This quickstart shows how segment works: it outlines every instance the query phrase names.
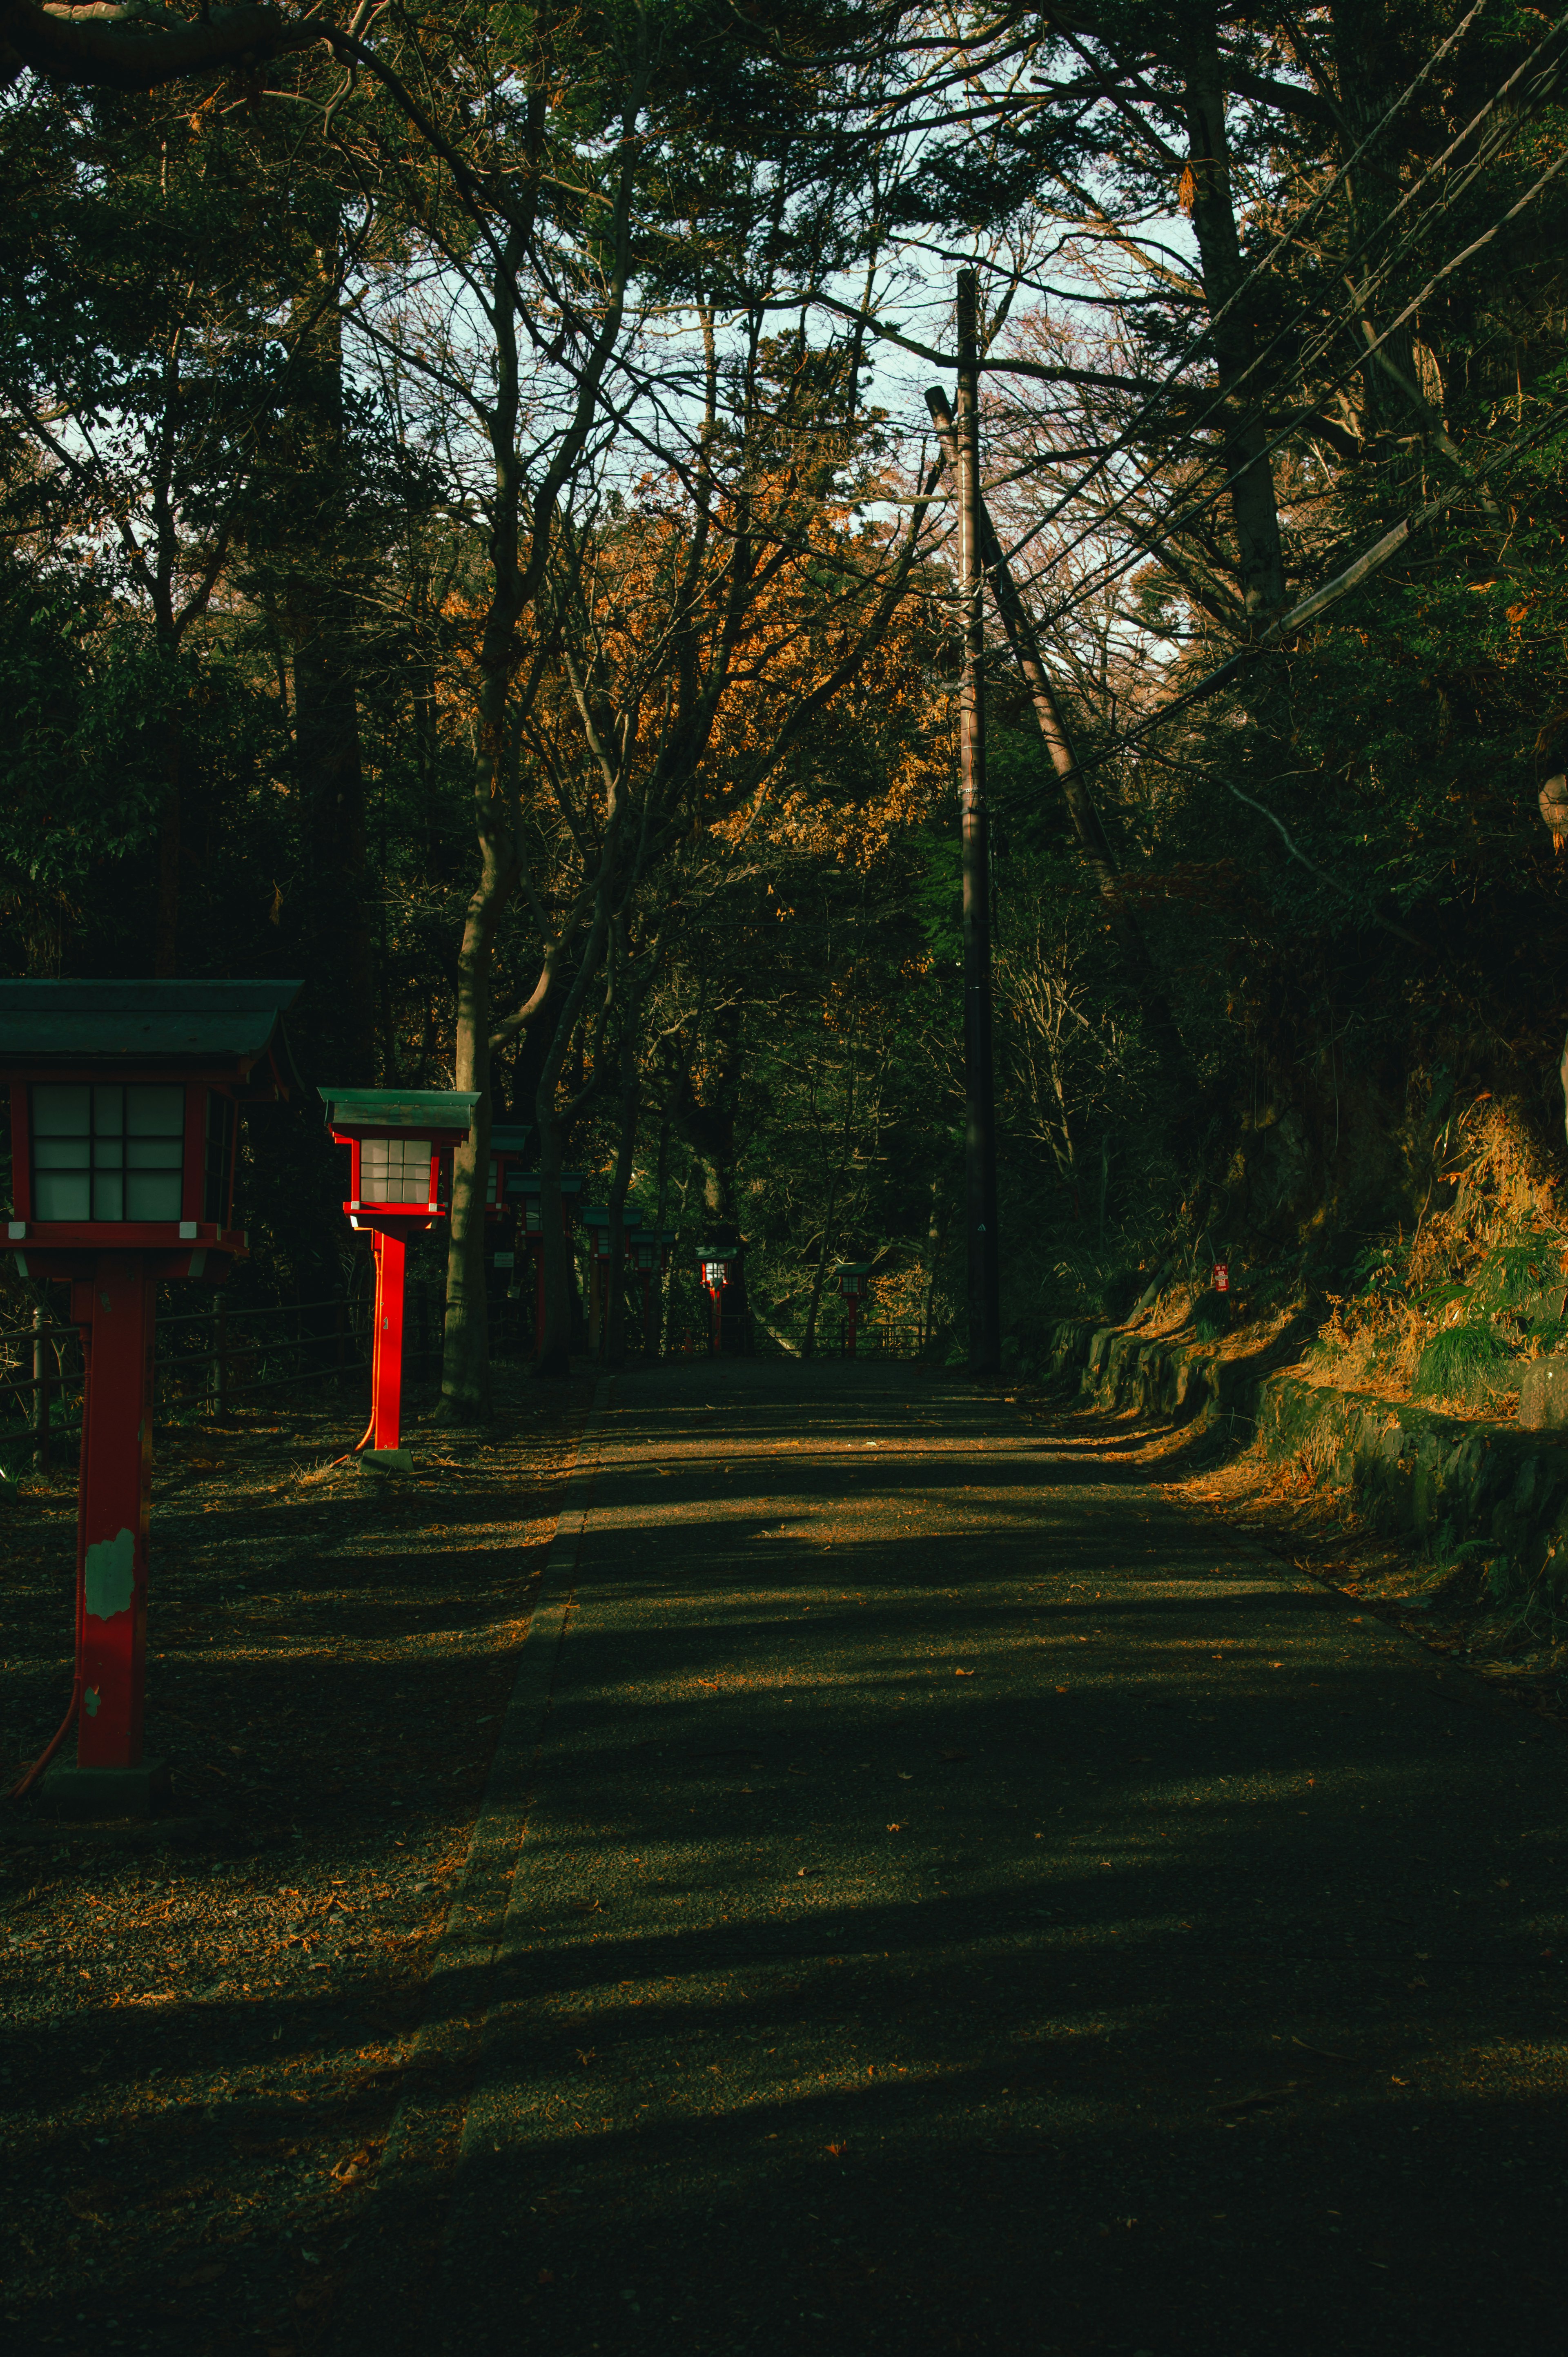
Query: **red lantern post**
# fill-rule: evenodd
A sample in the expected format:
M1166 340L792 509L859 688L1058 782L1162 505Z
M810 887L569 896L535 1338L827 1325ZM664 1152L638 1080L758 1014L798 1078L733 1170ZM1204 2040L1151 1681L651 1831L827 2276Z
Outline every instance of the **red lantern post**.
M376 1274L371 1383L372 1402L371 1440L374 1452L396 1451L400 1447L407 1237L426 1231L445 1211L443 1159L467 1135L478 1092L344 1090L322 1088L334 1142L350 1146L350 1191L343 1206L353 1228L371 1231Z
M85 1377L79 1484L76 1671L70 1706L57 1737L16 1787L24 1791L43 1773L49 1802L63 1813L105 1817L146 1814L166 1788L166 1770L143 1755L152 1457L154 1306L158 1282L188 1277L216 1286L247 1250L246 1235L231 1224L239 1107L285 1094L289 1065L280 1019L302 985L296 982L0 982L0 1074L10 1082L13 1206L5 1241L24 1275L71 1284L71 1318L81 1329ZM77 1762L48 1767L76 1718Z
M1221 1259L1213 1264L1211 1278L1212 1288L1218 1298L1218 1306L1225 1323L1230 1323L1234 1318L1235 1308L1228 1260Z
M857 1318L860 1303L866 1294L871 1263L840 1265L837 1272L840 1292L847 1309L847 1328L845 1355L853 1359L856 1354Z
M751 1318L748 1304L746 1261L748 1246L733 1223L717 1222L708 1231L707 1240L699 1246L697 1257L703 1273L703 1281L713 1297L713 1322L710 1348L714 1354L749 1356L752 1346ZM710 1268L718 1272L716 1277L709 1277Z
M714 1355L721 1354L723 1346L723 1297L725 1286L730 1281L732 1262L724 1248L704 1245L698 1253L703 1282L711 1297L711 1320L710 1351Z

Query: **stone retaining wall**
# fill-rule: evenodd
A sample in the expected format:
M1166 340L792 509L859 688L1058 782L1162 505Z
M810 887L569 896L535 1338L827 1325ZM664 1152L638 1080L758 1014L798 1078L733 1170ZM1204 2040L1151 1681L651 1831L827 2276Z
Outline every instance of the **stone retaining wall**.
M1307 1465L1324 1486L1353 1493L1359 1509L1389 1533L1428 1543L1442 1562L1482 1558L1494 1593L1535 1583L1544 1572L1568 1593L1568 1435L1530 1432L1512 1424L1462 1420L1421 1405L1310 1383L1294 1367L1271 1362L1267 1355L1224 1361L1209 1345L1146 1340L1134 1331L1066 1319L1051 1333L1052 1369L1089 1403L1105 1411L1134 1409L1153 1417L1194 1424L1240 1447L1255 1444L1273 1460Z

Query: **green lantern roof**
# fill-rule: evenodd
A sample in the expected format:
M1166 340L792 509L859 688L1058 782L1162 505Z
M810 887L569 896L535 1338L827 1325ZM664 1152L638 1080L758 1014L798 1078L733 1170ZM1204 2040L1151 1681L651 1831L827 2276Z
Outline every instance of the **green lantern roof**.
M279 1039L282 1015L304 986L301 981L44 981L0 980L0 1066L113 1063L187 1066L246 1073Z
M351 1135L368 1131L403 1130L434 1136L446 1134L458 1140L469 1132L473 1109L478 1101L478 1092L456 1092L321 1088L318 1092L328 1109L328 1125L334 1132Z

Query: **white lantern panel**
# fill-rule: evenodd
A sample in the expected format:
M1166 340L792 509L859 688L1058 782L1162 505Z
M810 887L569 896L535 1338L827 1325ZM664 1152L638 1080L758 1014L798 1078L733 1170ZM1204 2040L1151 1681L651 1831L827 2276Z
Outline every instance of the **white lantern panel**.
M425 1205L430 1200L432 1147L429 1138L419 1137L365 1138L360 1145L360 1200L371 1204Z

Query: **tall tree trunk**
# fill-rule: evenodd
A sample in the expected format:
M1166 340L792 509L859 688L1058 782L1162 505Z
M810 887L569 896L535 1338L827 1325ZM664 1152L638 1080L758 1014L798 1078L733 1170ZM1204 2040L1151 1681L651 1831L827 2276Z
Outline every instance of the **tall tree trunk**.
M931 1184L931 1207L928 1232L927 1273L922 1308L922 1354L930 1352L934 1335L934 1309L938 1269L940 1264L943 1238L940 1212L940 1179L936 1178Z
M337 1082L369 1082L373 1073L376 985L369 913L365 802L349 632L339 597L328 587L306 599L295 598L296 630L293 666L296 758L306 859L306 899L316 1005L312 1028L319 1043L315 1058Z
M331 564L349 535L348 455L345 448L340 242L335 220L316 252L317 284L302 293L298 308L310 318L290 413L295 457L290 495L298 504L286 524L295 561L285 597L292 646L295 769L305 871L302 894L309 961L308 1055L312 1068L329 1082L368 1083L374 1076L376 994L367 885L366 815L355 677L352 611Z
M660 1123L655 1192L656 1196L655 1232L659 1243L660 1264L653 1288L656 1311L652 1332L647 1345L655 1359L661 1358L666 1345L673 1274L673 1254L668 1272L664 1267L664 1237L668 1230L669 1171L670 1147L673 1126L673 1105L667 1100Z
M540 1178L541 1254L542 1265L544 1314L543 1331L538 1340L534 1373L544 1379L564 1379L570 1372L571 1319L568 1278L569 1247L564 1229L560 1182L564 1163L561 1126L552 1114L538 1121L541 1144Z
M840 1182L840 1168L835 1166L831 1177L827 1201L824 1211L821 1243L810 1289L801 1355L808 1360L815 1355L817 1327L828 1262L832 1251L833 1216Z
M561 996L553 1030L539 1075L534 1098L534 1120L540 1141L541 1247L544 1275L544 1327L535 1362L534 1374L546 1379L563 1379L570 1371L573 1296L569 1276L569 1251L562 1212L561 1178L564 1157L564 1136L556 1102L561 1076L586 996L604 953L606 928L600 910L569 988ZM553 991L545 1003L545 1011L558 1003Z
M1410 64L1402 55L1399 21L1380 0L1334 0L1330 12L1339 97L1348 153L1360 146L1409 78ZM1362 372L1362 427L1365 439L1411 428L1417 416L1428 427L1434 419L1417 384L1414 322L1408 322L1385 342ZM1374 145L1357 163L1348 183L1351 250L1374 234L1398 200L1402 146L1396 126L1381 145ZM1374 312L1384 307L1397 312L1412 290L1397 277L1366 300L1363 317L1368 335L1379 332ZM1363 285L1377 258L1375 246L1356 266L1357 278Z
M445 1342L438 1421L462 1423L489 1417L491 1403L484 1254L491 1120L490 1077L490 973L497 926L516 876L488 844L482 846L480 882L469 900L459 953L454 1082L456 1090L478 1092L468 1137L454 1150L447 1265Z
M164 786L157 842L157 876L153 965L155 978L170 979L177 975L181 851L181 777L183 748L183 721L177 705L166 721L163 766Z
M458 961L454 1060L456 1086L479 1092L470 1135L454 1154L440 1419L458 1423L486 1418L491 1407L484 1265L486 1196L490 1125L491 971L497 928L521 872L515 829L516 718L509 712L519 623L529 597L521 562L522 479L516 442L521 392L515 316L510 295L499 292L499 274L491 317L497 385L488 422L493 471L489 541L491 591L479 643L474 806L480 877L468 901ZM508 266L516 260L514 234Z
M609 1191L608 1256L604 1277L607 1291L603 1312L603 1361L607 1370L619 1369L625 1362L625 1205L631 1178L640 1103L640 1085L631 1008L628 1005L620 1046L619 1128L617 1157Z
M1207 308L1215 323L1210 339L1219 385L1225 396L1224 456L1227 475L1234 478L1231 492L1240 594L1250 629L1255 635L1284 607L1285 583L1276 498L1257 382L1246 374L1255 352L1254 320L1249 298L1219 316L1244 275L1235 217L1222 78L1215 16L1205 10L1190 20L1184 57L1184 102L1188 131L1191 213L1198 248Z

